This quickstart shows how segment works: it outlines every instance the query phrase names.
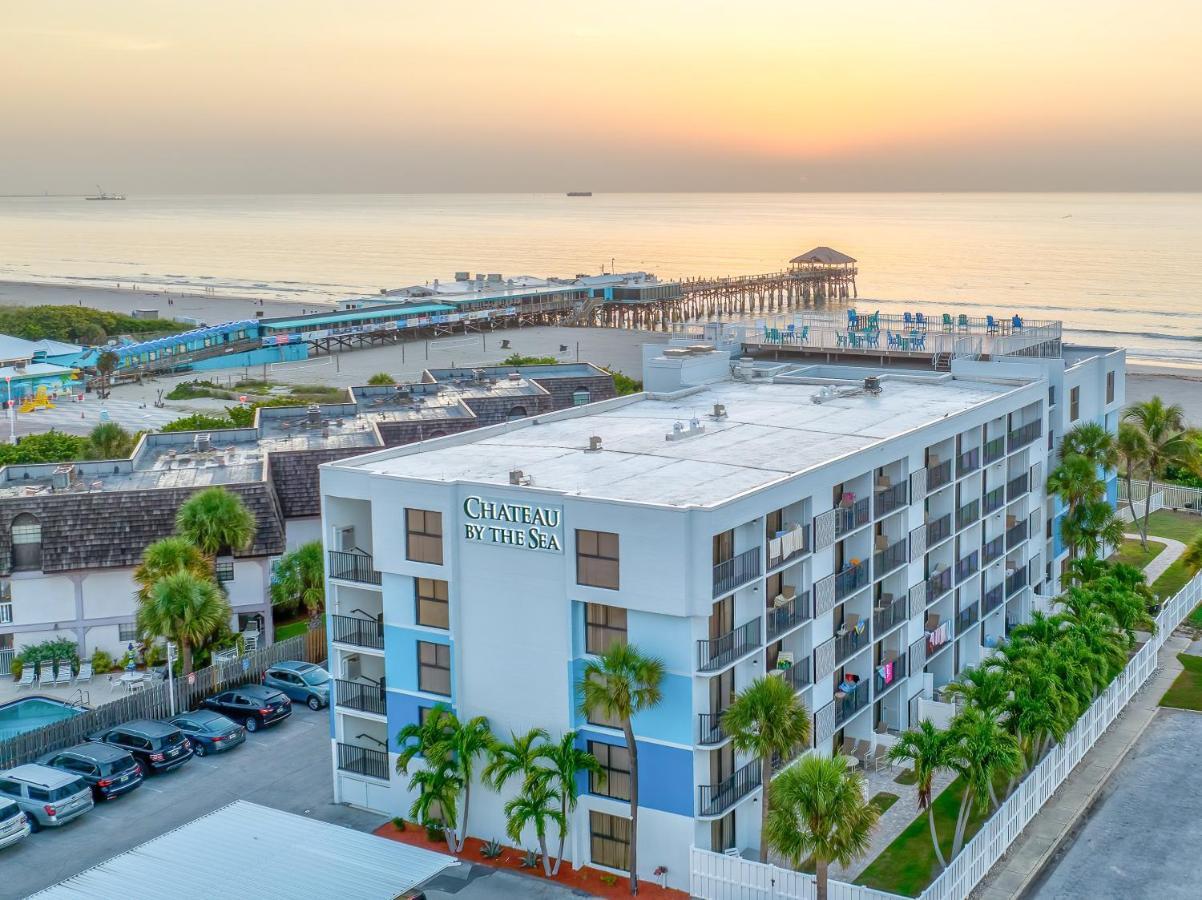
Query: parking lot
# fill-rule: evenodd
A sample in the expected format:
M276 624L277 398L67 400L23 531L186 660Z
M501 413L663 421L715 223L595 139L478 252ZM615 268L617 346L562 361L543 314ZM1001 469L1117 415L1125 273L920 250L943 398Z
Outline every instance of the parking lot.
M4 870L2 896L24 897L239 798L361 830L371 830L386 821L383 817L333 803L328 709L316 712L294 703L292 717L277 725L249 736L245 744L229 752L193 759L176 771L149 778L140 788L125 796L100 806L64 827L40 831L0 854ZM221 860L214 860L214 875L221 873ZM160 893L171 894L170 885L160 885ZM236 873L230 873L230 885L236 884Z

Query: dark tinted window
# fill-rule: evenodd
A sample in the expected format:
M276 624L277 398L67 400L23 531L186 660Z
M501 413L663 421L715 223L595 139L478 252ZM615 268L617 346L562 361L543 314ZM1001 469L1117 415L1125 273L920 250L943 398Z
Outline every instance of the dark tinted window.
M183 742L184 738L183 734L178 731L173 731L173 732L160 739L160 746L173 747Z
M13 781L6 779L0 779L0 792L5 793L20 797L21 793L20 785Z
M132 756L104 763L102 767L102 774L105 776L121 773L134 769L137 764Z
M27 786L28 796L31 800L43 801L43 802L51 800L51 792L45 789L32 786Z
M21 812L19 807L14 803L10 801L0 803L0 821L6 821L17 815Z

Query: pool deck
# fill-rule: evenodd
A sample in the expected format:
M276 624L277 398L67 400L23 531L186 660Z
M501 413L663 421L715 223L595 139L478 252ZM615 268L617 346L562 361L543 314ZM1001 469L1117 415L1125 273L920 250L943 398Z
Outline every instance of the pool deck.
M94 677L90 683L54 687L35 684L30 687L19 687L11 677L0 677L0 707L16 700L40 697L80 705L80 690L84 694L82 706L94 708L124 696L123 690L115 684L110 684L108 675Z

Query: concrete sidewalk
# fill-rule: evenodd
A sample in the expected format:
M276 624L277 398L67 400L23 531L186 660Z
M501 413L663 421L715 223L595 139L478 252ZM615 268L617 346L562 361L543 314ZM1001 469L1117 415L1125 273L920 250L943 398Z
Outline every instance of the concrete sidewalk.
M1073 834L1111 776L1154 717L1161 698L1183 668L1176 656L1191 644L1188 638L1176 633L1169 638L1159 652L1157 669L1116 720L1032 821L971 895L975 900L1009 900L1023 896L1033 885L1044 868L1065 840Z
M1143 570L1147 584L1152 585L1186 550L1185 544L1178 540L1157 536L1149 536L1149 543L1160 543L1165 545L1165 549L1154 558ZM1140 535L1136 533L1128 533L1123 536L1130 540L1140 540Z

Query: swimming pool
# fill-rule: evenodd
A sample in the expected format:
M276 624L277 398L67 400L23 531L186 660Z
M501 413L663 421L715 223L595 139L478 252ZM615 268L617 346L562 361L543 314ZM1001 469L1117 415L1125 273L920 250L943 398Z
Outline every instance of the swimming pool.
M50 698L40 697L29 697L7 703L0 707L0 740L5 740L72 717L81 713L82 709Z

